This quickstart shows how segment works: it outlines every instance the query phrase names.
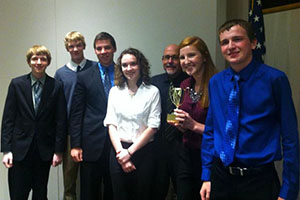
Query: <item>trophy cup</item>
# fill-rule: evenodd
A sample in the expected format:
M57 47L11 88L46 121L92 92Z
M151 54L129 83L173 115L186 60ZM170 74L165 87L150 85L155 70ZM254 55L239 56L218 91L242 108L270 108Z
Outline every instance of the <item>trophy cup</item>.
M183 89L181 88L179 88L171 86L169 89L169 97L171 101L176 107L177 108L182 104L183 96ZM177 123L179 122L175 119L176 117L174 112L170 114L167 114L167 122Z

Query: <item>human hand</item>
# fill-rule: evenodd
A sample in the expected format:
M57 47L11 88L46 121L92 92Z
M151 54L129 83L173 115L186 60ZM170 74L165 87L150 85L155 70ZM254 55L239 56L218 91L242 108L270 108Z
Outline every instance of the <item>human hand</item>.
M179 131L183 133L186 132L187 128L185 126L184 128L184 123L185 119L183 113L187 114L189 117L189 114L184 111L180 109L174 109L174 113L176 117L174 122L173 120L167 121L167 123L169 123L171 125L176 127Z
M129 173L135 170L136 170L136 168L134 164L130 161L128 161L120 166L122 167L122 168L125 173Z
M167 120L167 123L171 125L176 127L179 131L183 132L187 131L178 124L180 123L177 118L177 113L178 115L177 111L181 109L174 109L174 112L173 113L175 116L176 117L175 120Z
M13 165L13 156L12 152L8 152L3 154L3 159L2 161L5 167L7 168L11 168Z
M54 153L52 161L52 166L55 167L61 164L62 160L62 154L60 153Z
M188 130L193 130L195 124L195 120L189 115L189 113L183 110L179 109L175 109L174 112L176 116L176 121L179 121L174 125L178 128L184 129L185 130L190 129Z
M210 198L211 186L211 182L209 181L204 181L201 188L200 192L201 200L209 200Z
M280 197L279 196L277 200L284 200L284 199Z
M129 161L131 157L130 153L129 153L128 149L122 149L121 151L117 152L116 158L118 161L120 165L121 165Z
M71 150L71 155L72 159L76 162L81 162L83 161L83 157L82 154L83 150L81 148L77 147L73 148Z

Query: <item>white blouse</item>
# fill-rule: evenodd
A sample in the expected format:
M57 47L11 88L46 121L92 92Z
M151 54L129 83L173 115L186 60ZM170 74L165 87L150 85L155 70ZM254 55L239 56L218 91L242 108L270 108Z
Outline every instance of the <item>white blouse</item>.
M109 94L108 101L107 113L104 122L104 126L115 125L121 141L130 143L134 143L147 127L155 128L159 128L160 124L160 120L161 108L159 91L154 85L149 85L141 84L137 91L134 95L130 95L128 89L126 83L124 89L117 86L112 87ZM152 138L150 141L154 140Z

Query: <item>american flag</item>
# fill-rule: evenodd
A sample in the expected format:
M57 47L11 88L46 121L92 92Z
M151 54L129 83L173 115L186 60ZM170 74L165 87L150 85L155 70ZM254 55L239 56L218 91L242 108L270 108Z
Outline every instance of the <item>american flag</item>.
M265 36L264 23L262 11L262 0L250 0L249 10L248 17L248 21L252 24L255 34L257 40L257 44L256 48L253 52L253 55L256 60L263 62L264 60L264 56L266 52L265 41Z

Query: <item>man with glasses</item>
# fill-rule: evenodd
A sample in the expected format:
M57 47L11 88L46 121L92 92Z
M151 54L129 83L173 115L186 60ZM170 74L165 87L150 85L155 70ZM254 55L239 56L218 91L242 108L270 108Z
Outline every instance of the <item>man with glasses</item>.
M171 179L176 192L177 183L176 185L177 173L177 165L178 157L177 159L178 151L180 148L180 144L182 141L182 136L176 128L172 126L167 123L167 114L172 112L175 107L171 102L169 98L169 90L170 86L176 87L180 87L180 83L188 76L181 70L179 59L179 50L177 44L171 44L165 47L162 58L162 62L165 73L160 74L155 76L151 79L152 84L158 87L160 92L161 100L162 113L161 114L161 125L159 131L155 134L156 152L157 157L156 166L157 170L155 180L153 195L152 200L164 200L166 197L168 192L170 180Z

